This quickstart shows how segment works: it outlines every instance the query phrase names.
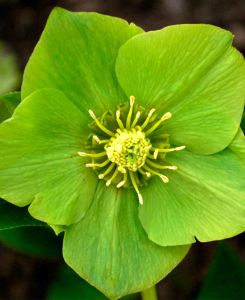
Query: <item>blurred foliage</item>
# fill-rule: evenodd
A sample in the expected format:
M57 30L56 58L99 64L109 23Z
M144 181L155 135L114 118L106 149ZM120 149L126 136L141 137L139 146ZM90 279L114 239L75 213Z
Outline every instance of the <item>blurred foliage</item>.
M17 62L15 57L1 41L0 43L0 83L1 81L0 88L0 95L8 92L16 88L19 82L20 78L19 71L18 72Z
M38 226L34 227L21 227L13 229L5 230L0 231L0 241L9 247L28 255L41 257L46 258L57 258L61 257L62 250L62 240L59 236L58 238L49 227L43 227Z
M217 247L215 255L212 262L208 273L205 279L202 287L197 300L208 300L241 299L241 300L245 299L245 265L237 254L224 242L220 242Z

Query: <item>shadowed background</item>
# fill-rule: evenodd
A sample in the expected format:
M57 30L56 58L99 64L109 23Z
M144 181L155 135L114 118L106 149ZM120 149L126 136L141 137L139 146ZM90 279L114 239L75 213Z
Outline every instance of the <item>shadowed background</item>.
M245 0L208 0L204 1L194 0L68 0L53 1L49 0L0 0L0 41L6 42L8 49L16 55L18 68L22 72L33 49L43 29L48 16L53 7L58 6L75 11L94 11L121 17L142 27L146 30L152 30L159 29L167 25L181 23L208 23L228 29L235 34L234 44L241 52L245 53ZM21 254L0 243L0 299L46 299L47 292L55 277L59 263L59 259L54 260L40 259ZM185 260L166 278L158 284L159 300L176 299L196 299L202 282L208 271L217 243L210 243L202 244L198 243L192 247L191 251ZM245 244L244 234L227 241L245 263Z

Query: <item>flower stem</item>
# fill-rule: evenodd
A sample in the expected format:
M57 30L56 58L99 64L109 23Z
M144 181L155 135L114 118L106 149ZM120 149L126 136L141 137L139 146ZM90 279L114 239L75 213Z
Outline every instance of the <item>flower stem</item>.
M141 292L141 294L142 300L158 300L156 287L155 285Z

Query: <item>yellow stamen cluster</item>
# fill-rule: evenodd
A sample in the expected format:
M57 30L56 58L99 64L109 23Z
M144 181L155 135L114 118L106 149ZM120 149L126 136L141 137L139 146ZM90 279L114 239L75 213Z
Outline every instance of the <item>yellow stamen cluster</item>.
M158 118L155 114L155 108L151 109L147 115L142 114L142 110L134 112L134 106L135 98L131 95L129 109L127 115L123 115L124 111L117 110L115 116L115 121L116 127L112 130L108 129L105 125L102 120L98 119L92 110L89 110L89 114L93 118L95 126L101 131L101 135L106 137L104 138L94 134L91 141L92 153L82 152L78 152L79 155L91 158L91 162L86 164L86 167L91 167L100 171L97 178L106 180L106 187L113 183L119 188L132 186L138 195L139 203L143 205L143 198L140 192L139 187L143 185L146 180L153 176L158 176L165 184L169 181L168 177L160 172L163 170L177 170L176 166L166 165L165 156L168 152L183 150L185 146L170 148L168 141L168 135L164 134L160 132L151 137L152 133L159 129L164 121L168 120L172 116L170 112L165 113L162 117ZM138 124L141 118L143 119L140 126Z

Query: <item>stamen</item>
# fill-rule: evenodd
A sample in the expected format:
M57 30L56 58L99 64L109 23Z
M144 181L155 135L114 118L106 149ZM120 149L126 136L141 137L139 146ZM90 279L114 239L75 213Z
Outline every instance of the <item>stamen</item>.
M92 118L93 118L96 123L97 126L105 133L110 136L114 136L114 133L105 127L97 118L92 110L89 110L89 113Z
M140 173L148 178L152 177L151 176L151 173L149 172L144 172L142 169L138 169L138 170Z
M133 186L138 196L139 203L142 205L143 205L143 198L138 188L138 186L136 182L135 176L133 172L129 171L130 178Z
M155 168L160 169L166 169L173 170L177 170L177 166L164 166L154 162L148 159L146 161L147 164Z
M134 128L138 121L140 117L141 113L142 112L138 111L135 116L135 118L131 126L131 128Z
M107 139L103 140L99 139L99 137L95 135L93 135L93 140L94 140L99 144L105 144L109 142L111 140Z
M103 162L101 163L88 163L84 165L87 167L96 167L101 168L105 167L109 162L110 164L110 160L108 159Z
M155 108L152 108L148 114L147 118L146 119L142 125L141 126L142 131L148 124L153 114L156 110Z
M186 146L178 146L180 147L171 148L161 149L153 147L150 149L153 150L158 149L160 153L161 152L167 153L169 152L180 151L186 148Z
M116 113L116 120L120 129L123 130L124 130L124 126L123 123L120 118L120 110L117 110Z
M114 180L118 173L118 169L116 168L113 174L110 179L106 182L106 186L109 186L113 180Z
M168 112L164 114L152 127L145 132L145 134L146 136L150 134L158 128L161 124L163 122L166 120L171 118L172 114L169 112Z
M166 183L169 181L168 177L152 169L147 165L146 164L143 166L143 170L144 169L155 175L159 176L162 180L165 184Z
M131 125L131 119L133 111L133 107L135 99L135 98L134 96L130 96L130 106L126 121L126 128L129 129L130 129Z
M115 165L115 163L111 163L109 167L105 170L105 172L98 175L98 178L101 179L102 179L112 171Z
M78 152L78 155L84 157L88 156L87 157L97 158L102 157L107 155L106 152L107 151L102 151L104 152L96 153L92 153Z

